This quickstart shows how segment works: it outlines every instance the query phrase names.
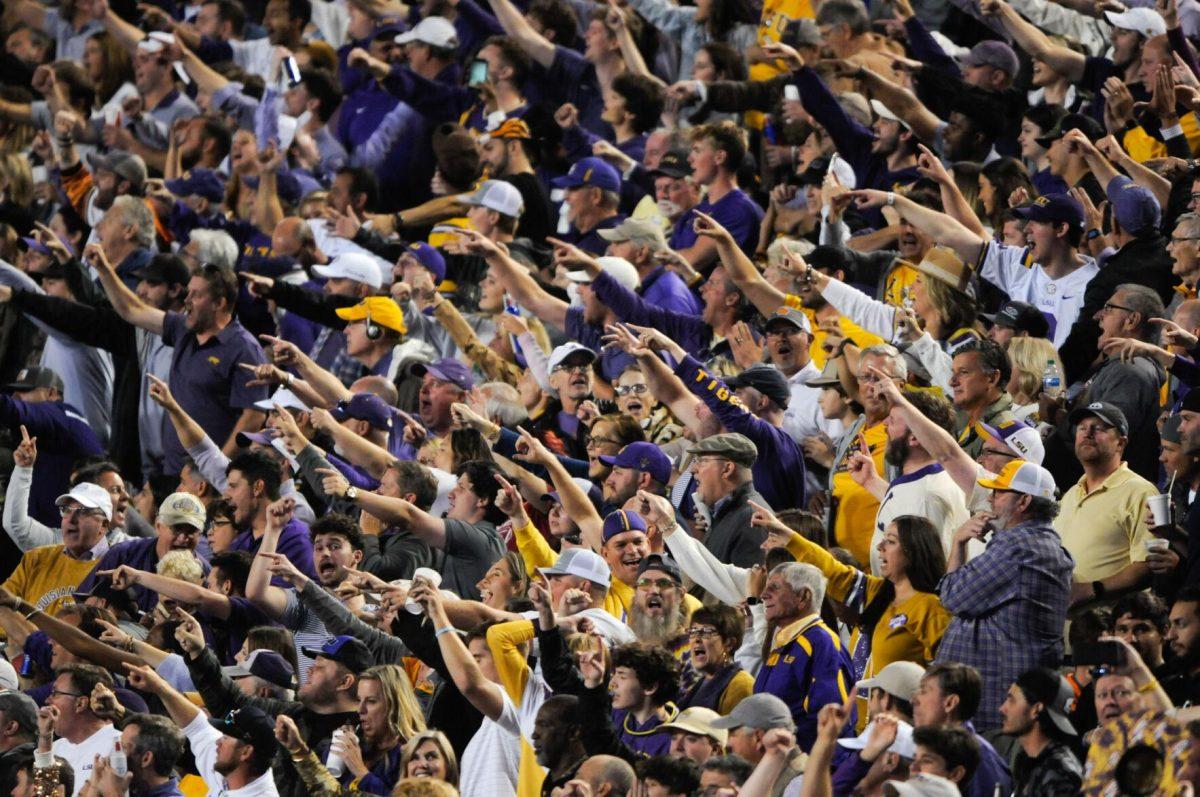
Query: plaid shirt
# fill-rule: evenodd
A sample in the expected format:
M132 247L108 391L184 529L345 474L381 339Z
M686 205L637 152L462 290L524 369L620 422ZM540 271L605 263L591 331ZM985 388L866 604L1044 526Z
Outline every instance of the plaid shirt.
M942 641L936 661L965 663L978 669L984 682L981 703L974 721L982 733L1001 726L998 709L1009 687L1021 673L1038 666L1057 667L1063 654L1062 639L1075 563L1048 522L1030 521L995 533L982 554L942 577L938 590L943 606L954 615Z

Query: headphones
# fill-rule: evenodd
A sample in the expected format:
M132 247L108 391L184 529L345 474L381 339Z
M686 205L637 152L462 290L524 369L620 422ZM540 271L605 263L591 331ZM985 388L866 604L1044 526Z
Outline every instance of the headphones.
M372 322L369 309L366 310L366 323L365 334L368 340L375 341L383 337L384 331L382 327Z

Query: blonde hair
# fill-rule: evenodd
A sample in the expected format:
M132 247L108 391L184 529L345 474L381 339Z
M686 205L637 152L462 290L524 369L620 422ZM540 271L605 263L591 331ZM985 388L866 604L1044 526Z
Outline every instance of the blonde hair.
M201 563L190 550L172 550L163 556L156 566L156 572L160 575L185 581L191 583L198 584L203 581L204 575Z
M7 152L0 156L0 179L5 185L8 197L13 203L24 206L32 205L34 184L31 168L27 158L14 152Z
M410 778L406 777L397 782L392 793L391 797L459 797L458 789L445 781L429 778Z
M375 680L380 684L387 715L388 730L402 740L407 740L426 729L425 721L407 673L400 666L388 664L371 667L362 673L357 680Z
M400 770L402 774L407 772L408 765L415 755L418 749L427 742L432 742L438 749L445 764L445 778L440 780L456 787L459 780L459 772L457 758L452 745L449 740L442 731L435 729L426 729L412 736L404 745L401 753Z
M1064 368L1058 353L1051 341L1045 338L1029 337L1014 337L1009 342L1007 351L1017 382L1019 393L1031 401L1035 400L1041 389L1043 372L1048 361L1053 361L1063 374Z

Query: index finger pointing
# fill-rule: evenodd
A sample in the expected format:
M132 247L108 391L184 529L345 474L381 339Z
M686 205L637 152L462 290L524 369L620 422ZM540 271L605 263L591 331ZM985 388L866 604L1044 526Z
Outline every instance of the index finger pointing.
M21 433L23 442L27 443L31 440L26 427L27 426L21 425L20 428Z

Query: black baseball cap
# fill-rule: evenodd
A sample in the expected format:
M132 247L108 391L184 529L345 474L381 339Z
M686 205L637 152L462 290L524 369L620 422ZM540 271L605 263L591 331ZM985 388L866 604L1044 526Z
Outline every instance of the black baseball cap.
M1068 113L1053 128L1042 136L1035 139L1039 146L1047 148L1055 141L1063 137L1068 132L1075 129L1081 130L1090 141L1094 142L1104 137L1104 130L1096 120L1089 116L1078 113Z
M1017 301L1008 301L1003 304L996 314L982 314L983 317L995 325L1013 329L1018 332L1026 332L1032 337L1042 338L1047 337L1049 330L1049 324L1044 314L1028 303Z
M650 171L651 177L666 176L677 179L691 175L692 170L688 160L688 152L684 150L670 150L661 157L658 168Z
M1126 417L1121 409L1111 403L1095 401L1083 406L1077 407L1071 411L1068 417L1069 424L1073 427L1086 417L1095 416L1108 425L1117 429L1122 436L1129 436L1129 427Z
M9 383L5 389L9 391L26 391L41 388L55 388L61 393L64 389L64 382L56 372L49 368L37 366L20 369L13 382Z
M209 724L224 734L251 745L258 750L271 750L275 744L274 721L261 709L254 706L243 706L228 713L224 718L209 718Z
M637 574L639 578L647 571L652 570L664 572L678 584L682 586L682 576L680 568L673 558L667 554L652 553L646 556L639 564Z
M756 364L744 370L739 374L726 380L726 384L731 390L743 387L752 387L769 398L782 409L786 409L791 397L791 393L786 377L777 369L772 366L764 364Z
M353 673L358 674L375 665L374 659L365 643L354 637L342 635L328 639L320 648L303 647L300 652L311 658L324 657L342 664Z
M253 676L260 678L276 686L286 689L294 688L294 671L290 663L277 652L260 648L250 652L243 663L230 666L222 667L222 673L231 678L239 678Z

